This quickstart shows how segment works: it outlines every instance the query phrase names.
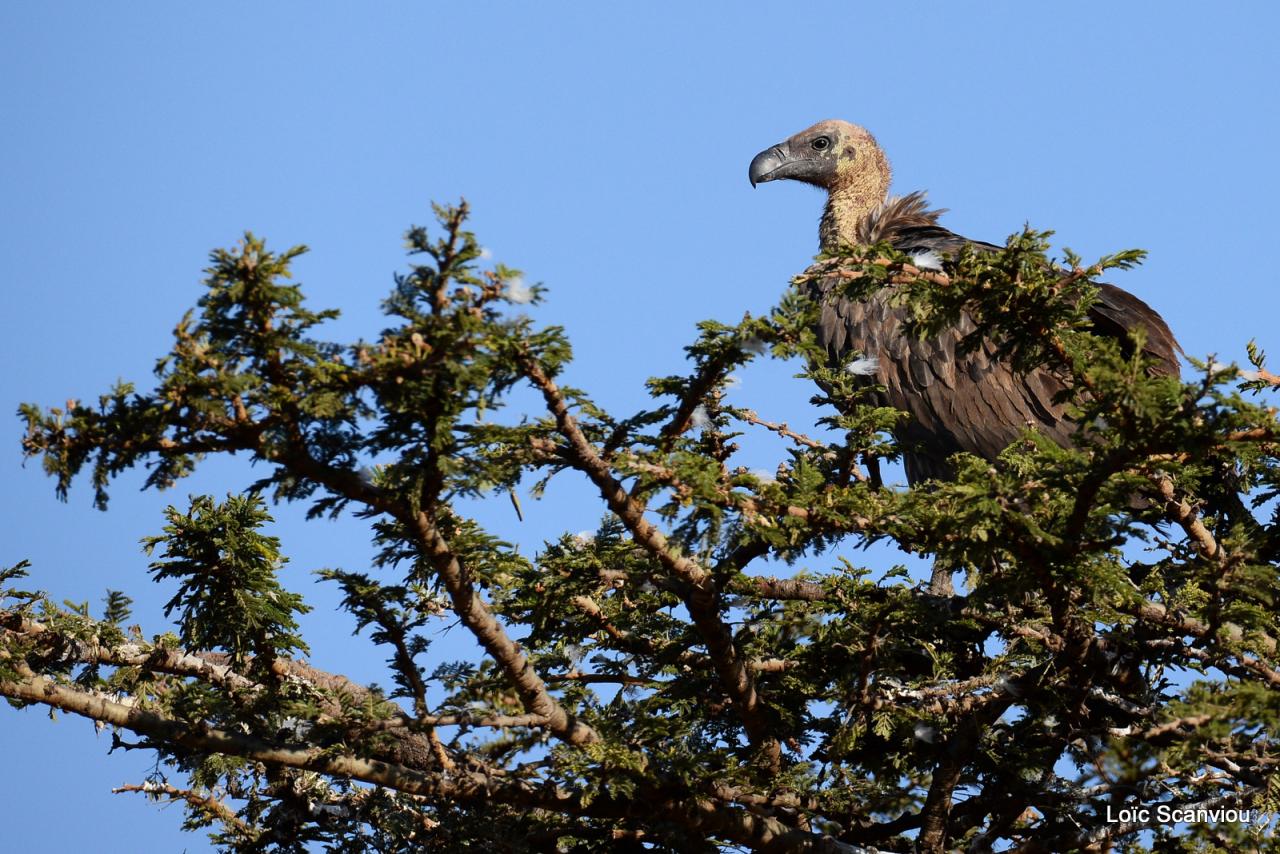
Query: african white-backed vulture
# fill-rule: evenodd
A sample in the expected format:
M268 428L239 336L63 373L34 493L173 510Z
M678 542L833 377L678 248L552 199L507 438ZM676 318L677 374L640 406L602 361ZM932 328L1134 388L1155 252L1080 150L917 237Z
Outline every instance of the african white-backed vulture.
M897 431L909 483L950 476L949 456L962 450L992 460L1030 425L1065 447L1078 428L1052 399L1062 383L1044 367L1021 374L997 354L998 342L986 341L970 353L960 355L956 345L976 327L967 315L936 337L921 340L904 332L908 310L888 304L893 285L856 302L841 295L839 278L818 276L810 280L811 294L822 303L817 338L834 361L853 350L866 357L859 362L870 382L885 387L874 402L908 412L910 416ZM928 209L922 193L889 198L890 166L884 153L870 132L844 121L823 121L756 155L748 171L752 185L786 178L826 189L827 202L818 227L822 250L886 241L926 265L967 246L995 251L998 247L960 236L937 224L941 211ZM1178 375L1177 342L1161 317L1142 300L1113 285L1101 284L1099 298L1088 312L1096 333L1117 338L1127 347L1129 331L1141 326L1146 332L1144 351L1155 374Z

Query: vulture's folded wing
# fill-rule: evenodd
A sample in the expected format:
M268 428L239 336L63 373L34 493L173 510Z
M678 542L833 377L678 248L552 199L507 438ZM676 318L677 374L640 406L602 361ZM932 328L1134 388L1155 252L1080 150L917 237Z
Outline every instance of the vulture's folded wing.
M1097 334L1118 338L1125 352L1131 351L1129 331L1140 328L1145 331L1146 338L1143 352L1152 362L1152 371L1158 375L1177 376L1180 371L1178 355L1181 349L1168 326L1160 315L1141 299L1113 285L1101 282L1098 300L1090 307L1089 316Z
M1098 299L1088 312L1096 334L1118 339L1124 352L1132 352L1129 331L1140 328L1145 331L1146 339L1143 352L1152 362L1152 371L1157 375L1177 376L1180 370L1178 355L1182 351L1168 326L1158 313L1142 300L1126 291L1108 283L1099 283L1100 292ZM969 246L982 250L995 251L1002 248L986 242L970 240L930 221L926 224L912 224L895 228L890 224L882 227L897 249L911 256L931 252L955 254L962 247Z

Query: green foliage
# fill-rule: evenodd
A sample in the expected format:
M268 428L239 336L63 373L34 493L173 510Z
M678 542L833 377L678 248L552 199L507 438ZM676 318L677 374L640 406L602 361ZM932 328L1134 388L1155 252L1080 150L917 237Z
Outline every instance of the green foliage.
M307 651L293 614L310 611L300 595L286 592L275 575L284 562L279 550L279 539L259 534L259 527L271 520L259 495L229 496L221 505L206 496L194 498L187 514L170 507L166 512L169 521L163 536L146 538L143 543L148 556L159 547L164 560L153 561L150 568L155 580L179 580L178 591L165 606L166 617L177 610L180 642L188 648L226 651L234 667L242 667L251 660L260 667L268 667L277 656Z
M105 599L105 605L103 615L104 622L118 625L129 619L131 612L132 599L121 591L113 590L108 590Z
M1139 848L1153 838L1103 819L1108 805L1217 803L1265 808L1277 802L1269 774L1279 760L1277 519L1261 517L1280 490L1274 411L1240 396L1272 387L1256 346L1243 384L1236 368L1204 363L1194 383L1150 375L1140 345L1092 335L1087 320L1097 274L1137 263L1140 252L1119 253L1086 268L1071 254L1058 266L1046 256L1048 233L1023 230L999 253L960 252L942 275L917 272L888 246L860 247L820 260L817 273L841 272L853 297L882 289L912 312L912 334L931 335L967 314L1016 366L1054 369L1082 433L1075 446L1063 449L1030 431L995 460L958 456L955 480L899 491L880 482L877 465L900 452L888 433L904 414L871 405L865 385L818 353L812 330L817 308L794 287L767 316L700 324L687 374L651 379L652 408L616 416L557 380L572 356L563 332L510 310L542 295L501 264L485 267L463 206L436 208L440 234L409 230L410 266L384 304L389 323L376 341L343 345L321 337L332 311L311 311L288 275L301 247L276 254L255 236L213 255L199 309L181 322L151 392L124 383L91 405L24 406L26 454L40 456L61 497L84 471L102 508L114 475L144 463L150 487L169 487L210 454L244 454L267 474L224 502L198 496L147 544L155 581L177 588L166 607L178 632L146 639L128 621L129 597L110 590L103 620L15 588L22 566L0 573L0 691L16 704L43 703L111 724L119 745L152 749L186 788L153 779L147 794L186 801L192 827L208 827L224 850L565 850L877 850ZM386 652L390 694L307 666L296 617L307 608L276 576L284 562L261 494L309 503L312 516L350 511L371 520L378 558L366 571L327 569L319 577L340 586L353 629ZM529 556L460 514L459 497L507 501L572 471L599 489L606 513L593 535L565 535ZM724 400L732 376L763 356L802 363L800 382L816 383L817 439ZM966 571L965 593L940 597L898 567L864 567L850 555L878 540ZM1270 835L1214 822L1154 832L1155 845L1269 845ZM480 649L472 660L443 661L426 638L440 620L460 623ZM769 474L743 466L736 439L763 429L788 447ZM527 382L543 396L547 411L503 416L511 390ZM764 557L793 566L787 578L764 575Z

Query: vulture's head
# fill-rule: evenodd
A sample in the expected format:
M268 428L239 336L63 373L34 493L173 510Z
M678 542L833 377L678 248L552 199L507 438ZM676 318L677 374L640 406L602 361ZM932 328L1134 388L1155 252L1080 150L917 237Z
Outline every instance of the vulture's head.
M862 127L840 120L826 120L818 123L759 153L750 163L749 178L753 186L767 181L790 179L810 184L834 193L844 190L855 190L861 195L876 195L882 200L888 188L890 175L887 159L872 134Z

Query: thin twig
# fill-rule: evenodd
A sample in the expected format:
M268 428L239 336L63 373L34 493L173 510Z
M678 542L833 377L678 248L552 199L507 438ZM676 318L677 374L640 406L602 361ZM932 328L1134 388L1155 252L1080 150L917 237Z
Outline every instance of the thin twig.
M113 794L138 792L153 797L166 796L172 800L187 802L197 809L211 815L242 837L252 842L258 838L258 832L239 818L227 804L210 794L201 794L192 790L182 789L166 783L148 782L141 784L128 784L111 789Z

